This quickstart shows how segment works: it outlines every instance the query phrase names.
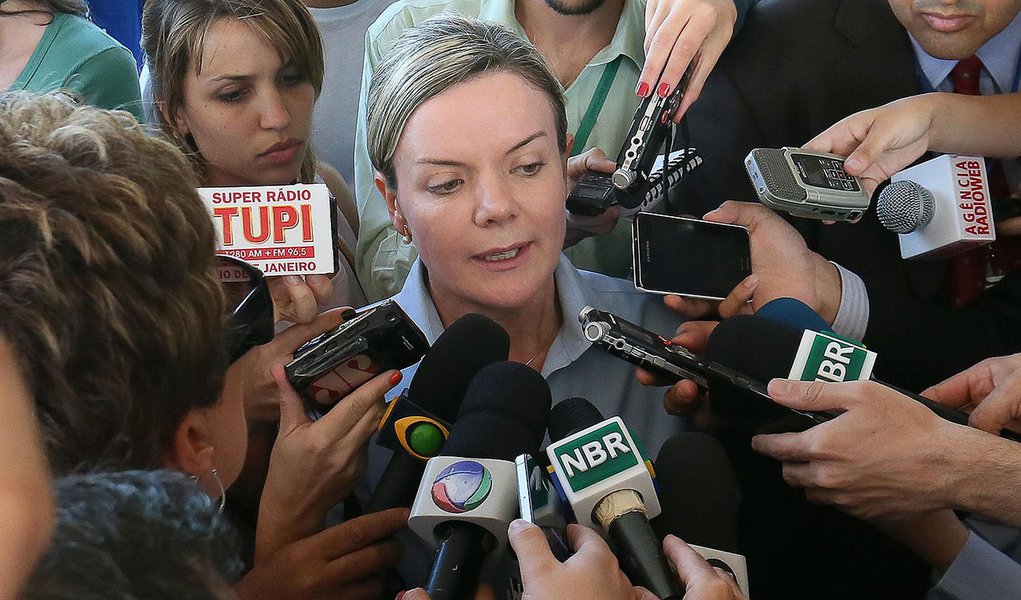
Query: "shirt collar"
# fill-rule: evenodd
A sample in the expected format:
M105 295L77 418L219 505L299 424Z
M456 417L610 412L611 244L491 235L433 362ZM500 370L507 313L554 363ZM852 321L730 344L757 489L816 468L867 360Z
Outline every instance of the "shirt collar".
M605 64L611 62L621 55L627 56L640 68L644 65L645 15L645 3L641 0L626 0L615 33L609 44L601 50L589 61L590 65ZM528 39L516 17L514 10L514 0L488 0L481 6L479 18L512 25L523 38Z
M614 36L608 45L597 53L588 64L592 65L605 64L613 61L619 56L624 55L631 59L640 70L644 64L645 56L644 46L645 34L645 3L639 0L625 0L621 15Z
M426 269L419 259L416 259L401 290L394 298L411 320L417 324L427 339L431 346L444 331L444 327L428 291L425 281Z
M586 339L578 322L578 316L587 303L586 299L591 296L586 291L586 287L579 272L565 255L561 254L554 275L559 303L563 320L560 329L549 350L542 369L542 376L547 377L552 373L569 365L580 357L585 351L591 347L591 343Z
M576 317L586 305L585 285L578 271L562 253L554 273L554 278L563 318L562 325L547 354L541 374L546 377L551 373L567 366L582 355L592 345L586 340ZM425 283L426 270L420 259L415 259L403 288L395 297L399 305L418 326L432 345L443 332L444 328Z
M1012 92L1021 53L1021 11L1007 27L980 47L976 54L982 62L985 69L992 78L1001 93ZM958 61L951 59L941 59L933 57L925 52L915 39L911 36L911 42L920 67L932 89L937 89L947 78Z

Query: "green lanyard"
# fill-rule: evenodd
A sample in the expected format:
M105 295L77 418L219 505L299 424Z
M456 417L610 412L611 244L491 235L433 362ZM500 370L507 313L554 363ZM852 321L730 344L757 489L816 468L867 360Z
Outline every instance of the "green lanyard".
M589 136L615 78L623 56L618 56L615 60L607 64L604 69L595 91L576 134L571 156L579 155L585 148Z

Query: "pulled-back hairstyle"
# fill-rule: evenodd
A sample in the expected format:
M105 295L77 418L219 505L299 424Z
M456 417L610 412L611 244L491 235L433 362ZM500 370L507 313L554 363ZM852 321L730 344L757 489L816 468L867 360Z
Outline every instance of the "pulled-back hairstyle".
M214 405L220 395L226 363L223 347L225 300L213 269L214 235L210 217L195 191L196 183L187 161L173 145L146 135L130 113L80 106L66 95L11 92L0 97L0 330L14 348L22 376L34 400L48 458L56 474L99 468L152 468L160 465L173 433L191 408Z
M383 175L389 185L396 188L397 184L393 161L399 139L408 120L420 105L456 85L486 73L505 72L516 74L547 95L555 120L558 146L563 153L566 149L567 123L562 88L539 51L530 43L502 25L459 14L440 14L402 32L392 49L382 59L374 71L368 93L367 122L368 151L373 167Z
M184 103L184 82L189 73L200 73L204 40L209 28L220 19L231 19L245 23L275 49L283 64L293 62L306 81L311 82L317 98L322 88L324 73L324 51L318 27L301 0L147 0L143 12L141 45L146 54L151 80L153 99L159 109L161 129L189 155L200 178L204 176L206 163L191 138L179 130L173 117ZM300 182L311 183L315 176L315 155L310 143L299 176Z

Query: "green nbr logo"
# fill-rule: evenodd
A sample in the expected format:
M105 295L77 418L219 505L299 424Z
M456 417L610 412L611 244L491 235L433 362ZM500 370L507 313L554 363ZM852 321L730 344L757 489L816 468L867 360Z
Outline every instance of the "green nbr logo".
M611 422L573 440L569 440L555 450L555 456L567 479L567 483L575 493L591 485L637 465L641 460L636 451L631 445L619 422Z
M800 346L788 378L805 381L842 382L868 380L871 376L876 356L875 352L869 351L862 346L837 337L809 330L805 330Z

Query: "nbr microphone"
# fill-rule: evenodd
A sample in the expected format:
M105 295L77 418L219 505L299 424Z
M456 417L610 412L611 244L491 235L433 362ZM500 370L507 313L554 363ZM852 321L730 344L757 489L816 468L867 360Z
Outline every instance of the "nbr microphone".
M559 403L551 410L549 433L552 440L546 451L562 490L575 515L578 523L606 533L613 542L621 569L635 585L644 586L660 599L681 599L684 593L676 575L663 553L660 541L651 528L649 519L660 514L661 508L650 471L635 440L619 417L604 418L592 404L581 398L570 398Z

